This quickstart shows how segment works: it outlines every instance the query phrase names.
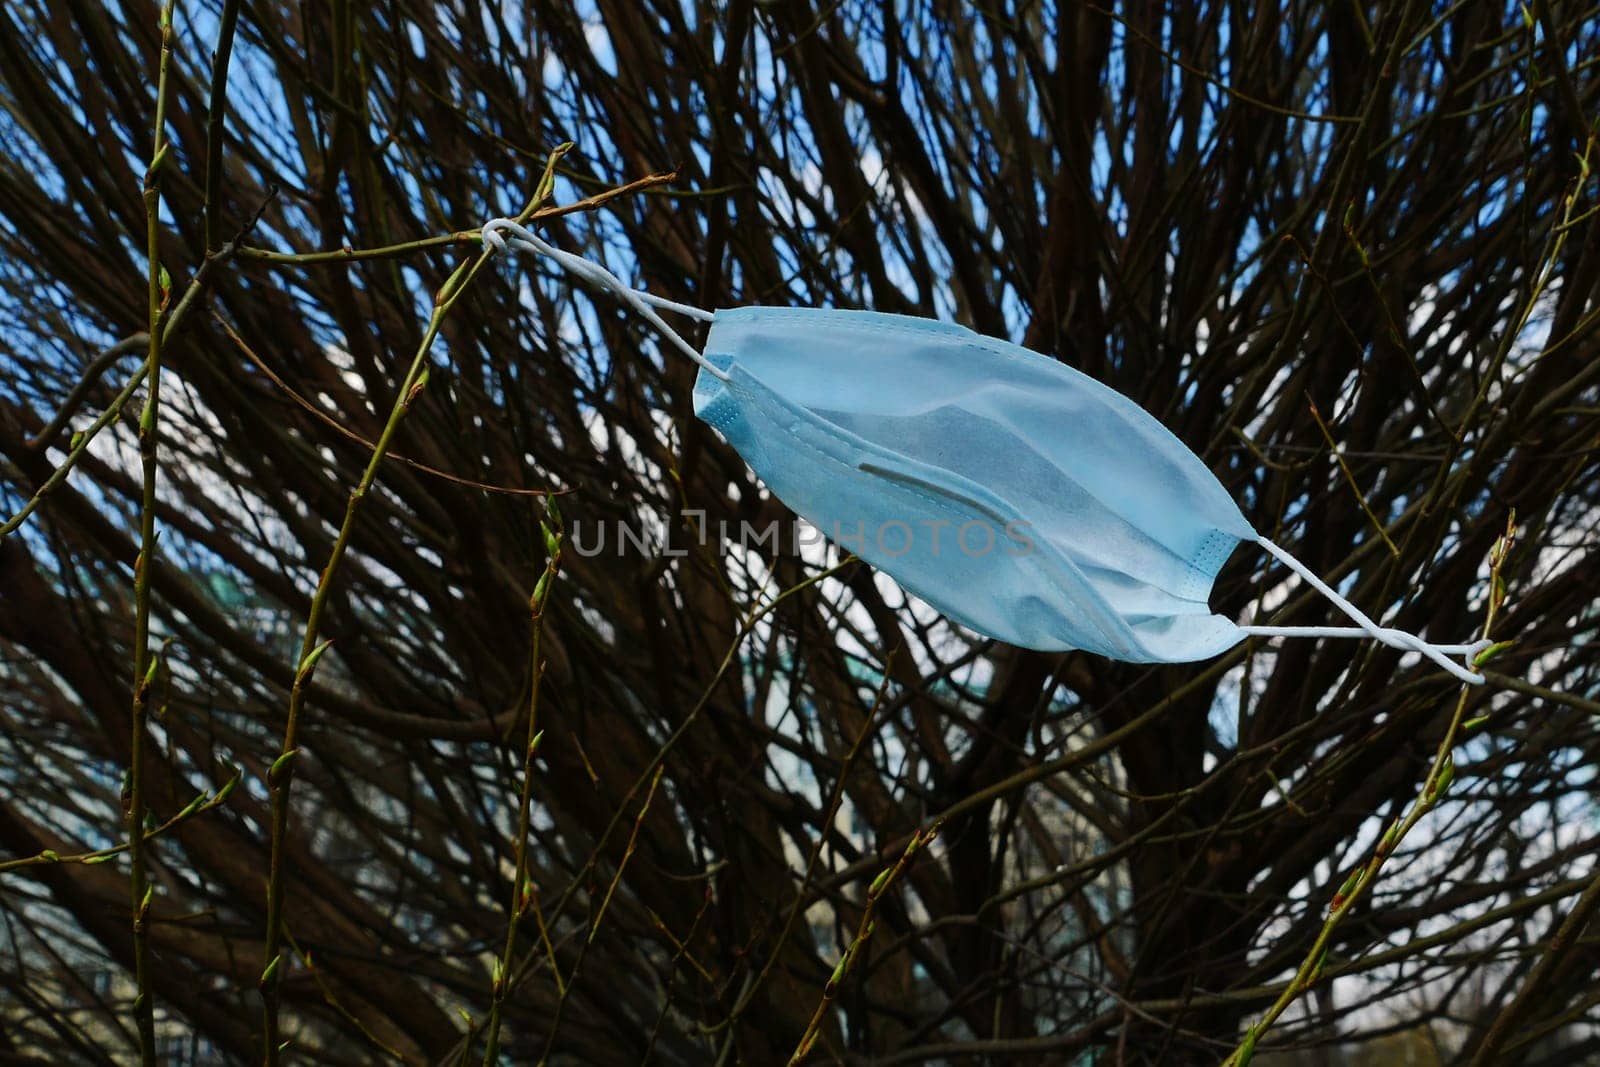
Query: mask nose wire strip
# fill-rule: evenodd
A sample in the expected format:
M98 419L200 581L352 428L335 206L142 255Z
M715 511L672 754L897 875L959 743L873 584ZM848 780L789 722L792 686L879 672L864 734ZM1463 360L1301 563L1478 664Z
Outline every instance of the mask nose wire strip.
M699 321L712 322L712 312L631 288L604 266L553 246L510 218L496 218L483 223L480 232L485 245L498 253L509 247L545 255L575 275L600 288L609 290L649 322L673 345L703 369L722 381L727 381L729 376L711 363L658 315L654 309L658 307L685 315Z
M1476 685L1484 684L1485 677L1448 658L1450 654L1462 654L1470 665L1470 658L1493 643L1486 639L1467 644L1433 644L1406 632L1380 626L1330 587L1301 562L1267 538L1258 536L1256 542L1282 562L1338 607L1356 623L1358 627L1300 627L1246 626L1240 628L1246 633L1259 636L1350 637L1368 636L1388 646L1421 653L1463 682Z

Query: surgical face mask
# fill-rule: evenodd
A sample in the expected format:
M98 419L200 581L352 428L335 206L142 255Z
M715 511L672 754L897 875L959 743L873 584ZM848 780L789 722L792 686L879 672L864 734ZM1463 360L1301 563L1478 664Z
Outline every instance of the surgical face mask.
M486 245L534 250L623 299L700 367L693 398L696 415L719 432L777 497L804 519L953 620L984 636L1040 651L1078 649L1133 663L1184 662L1213 657L1251 636L1365 637L1423 655L1464 682L1482 684L1469 661L1490 642L1439 645L1377 624L1273 542L1258 535L1205 463L1135 402L1060 362L954 324L864 311L748 307L708 312L632 289L598 265L556 248L510 220L495 219L481 229ZM1355 621L1354 627L1241 626L1211 611L1207 601L1217 573L1241 541L1258 545L1302 577ZM703 352L697 350L660 318L658 307L712 323Z

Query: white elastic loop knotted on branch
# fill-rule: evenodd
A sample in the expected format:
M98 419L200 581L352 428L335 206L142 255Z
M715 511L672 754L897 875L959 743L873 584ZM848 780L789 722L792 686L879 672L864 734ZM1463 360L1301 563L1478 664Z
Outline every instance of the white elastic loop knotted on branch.
M714 316L712 312L632 288L602 265L554 246L511 218L495 218L484 223L480 231L484 245L498 253L509 247L545 255L575 275L602 289L609 290L654 326L670 343L707 372L724 381L729 376L710 362L656 313L656 307L668 310L708 323Z
M1485 677L1471 669L1472 659L1494 642L1486 639L1464 644L1435 644L1409 633L1379 625L1333 589L1297 559L1265 537L1257 537L1257 543L1282 562L1338 607L1356 623L1358 627L1278 626L1244 626L1243 631L1253 635L1271 637L1369 637L1390 647L1420 653L1462 681L1474 685L1484 685ZM1450 659L1450 655L1463 655L1465 666Z

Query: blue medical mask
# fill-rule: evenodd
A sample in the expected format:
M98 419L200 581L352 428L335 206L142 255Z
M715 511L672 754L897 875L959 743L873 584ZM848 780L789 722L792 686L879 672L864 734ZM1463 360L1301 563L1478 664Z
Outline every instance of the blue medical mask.
M958 623L986 636L1041 651L1079 649L1130 662L1187 662L1215 656L1250 636L1371 637L1387 645L1421 653L1463 681L1481 685L1483 677L1449 657L1473 655L1489 644L1440 645L1376 624L1276 544L1258 535L1207 466L1156 419L1126 397L1058 361L946 322L861 311L748 307L707 312L632 289L598 265L555 248L510 220L496 219L482 227L486 245L538 251L627 302L701 369L694 391L695 414L721 434L777 497L807 521ZM1207 607L1215 575L1241 541L1258 544L1334 602L1357 624L1353 627L1241 627ZM712 324L703 354L672 330L654 309L677 311Z

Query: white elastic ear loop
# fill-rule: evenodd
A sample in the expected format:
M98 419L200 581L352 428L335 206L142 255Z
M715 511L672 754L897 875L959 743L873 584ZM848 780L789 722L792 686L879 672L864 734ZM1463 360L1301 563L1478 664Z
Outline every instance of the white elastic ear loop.
M495 251L504 251L508 243L501 230L511 235L510 246L548 256L572 273L603 289L610 290L648 321L677 348L707 372L724 381L729 380L727 373L713 365L655 312L655 306L671 310L701 321L713 321L712 312L631 288L603 266L553 246L510 218L496 218L485 222L480 230L483 243Z
M1482 685L1486 681L1483 675L1470 670L1471 658L1493 643L1486 639L1466 644L1434 644L1406 632L1380 626L1330 587L1302 563L1267 538L1258 536L1256 542L1295 572L1357 623L1358 627L1298 627L1246 626L1241 628L1245 633L1262 636L1353 637L1367 636L1388 646L1421 653L1457 678L1469 684ZM1448 657L1452 654L1464 655L1469 666L1460 665Z

